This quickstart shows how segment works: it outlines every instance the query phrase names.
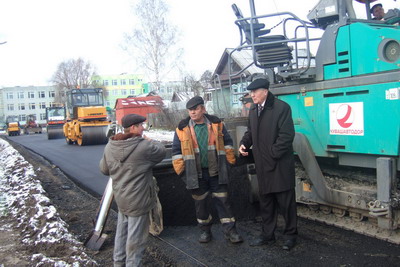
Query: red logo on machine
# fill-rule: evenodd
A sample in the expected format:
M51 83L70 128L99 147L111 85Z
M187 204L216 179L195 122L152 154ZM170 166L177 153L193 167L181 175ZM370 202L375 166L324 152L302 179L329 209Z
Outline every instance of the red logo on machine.
M344 128L348 128L353 124L354 116L353 114L352 116L352 108L351 106L347 104L342 104L338 109L336 114L336 118L339 125Z
M364 136L364 106L363 102L351 102L349 103L333 103L329 104L329 115L330 135L345 135Z

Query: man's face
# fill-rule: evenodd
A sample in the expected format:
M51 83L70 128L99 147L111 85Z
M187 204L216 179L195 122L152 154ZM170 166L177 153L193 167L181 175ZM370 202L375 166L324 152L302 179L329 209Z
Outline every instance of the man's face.
M382 19L384 16L385 15L384 10L381 6L378 6L374 8L373 11L373 16L377 19Z
M251 92L249 93L252 98L253 102L256 104L261 104L265 101L267 97L268 91L267 89L260 88L258 89L249 91Z
M141 136L143 135L144 127L143 123L138 123L140 124L132 125L131 129L131 133L132 133L137 136Z
M196 123L203 123L204 121L204 117L203 117L206 111L205 112L205 107L202 105L197 105L196 107L192 109L188 109L188 112L191 119Z

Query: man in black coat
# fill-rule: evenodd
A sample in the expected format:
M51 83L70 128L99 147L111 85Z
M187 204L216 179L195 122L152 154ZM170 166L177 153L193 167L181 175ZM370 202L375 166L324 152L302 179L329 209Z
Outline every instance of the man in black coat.
M262 234L249 245L258 246L275 242L275 237L274 232L276 227L278 211L284 216L285 224L283 233L285 238L283 249L289 250L295 246L297 234L297 216L295 192L295 174L293 149L292 144L295 134L290 106L286 103L275 97L269 90L269 80L262 78L253 81L247 88L249 91L254 103L250 109L248 123L248 128L240 143L239 152L242 156L248 156L248 149L252 146L259 186L260 208L262 220Z

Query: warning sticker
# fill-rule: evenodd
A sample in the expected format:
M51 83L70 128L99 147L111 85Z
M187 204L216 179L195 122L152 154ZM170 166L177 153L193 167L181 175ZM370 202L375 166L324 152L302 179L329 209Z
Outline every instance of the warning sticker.
M354 102L352 103L339 103L329 104L330 135L347 135L364 136L364 121L363 102Z

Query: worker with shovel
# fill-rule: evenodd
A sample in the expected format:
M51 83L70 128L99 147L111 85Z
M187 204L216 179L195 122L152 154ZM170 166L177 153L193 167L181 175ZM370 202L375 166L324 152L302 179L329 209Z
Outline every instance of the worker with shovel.
M156 205L156 194L154 186L152 168L164 159L166 152L165 146L158 142L150 139L143 135L145 117L135 114L128 114L122 118L122 125L124 128L124 132L111 137L105 148L103 157L100 162L100 169L102 173L112 178L112 189L115 200L118 206L118 220L115 240L114 253L114 266L140 266L149 232L149 226L150 222L149 215L150 210Z

